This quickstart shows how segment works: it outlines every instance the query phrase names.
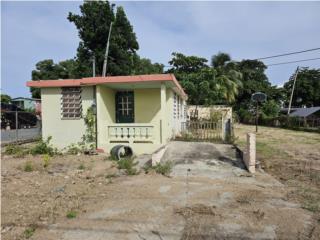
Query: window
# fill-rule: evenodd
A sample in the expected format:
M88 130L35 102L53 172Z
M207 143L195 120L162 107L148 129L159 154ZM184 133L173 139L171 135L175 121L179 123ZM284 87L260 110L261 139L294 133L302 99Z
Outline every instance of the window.
M79 87L64 87L62 89L61 108L61 112L62 118L67 119L76 119L81 117L82 111L81 89L80 87Z
M134 95L133 91L120 91L116 93L116 122L119 123L133 123L134 121Z
M174 120L176 117L176 113L177 115L176 111L177 113L177 95L178 94L174 93L174 99L173 112Z

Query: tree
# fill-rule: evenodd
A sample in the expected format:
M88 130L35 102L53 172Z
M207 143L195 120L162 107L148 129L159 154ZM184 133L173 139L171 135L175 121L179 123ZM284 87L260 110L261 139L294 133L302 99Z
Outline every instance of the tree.
M316 106L320 106L320 69L301 68L297 76L296 83L294 91L292 105L295 106L301 106L305 105L308 107ZM293 77L291 77L289 81L284 84L284 90L287 97L286 103L288 104L292 90L293 84Z
M140 58L137 54L133 59L133 68L132 73L133 75L146 74L158 74L163 73L164 66L163 64L155 63L153 64L150 59L144 58Z
M32 80L46 80L74 78L76 74L75 71L77 65L75 61L76 60L70 59L71 60L62 61L58 63L54 63L52 59L46 59L48 60L43 60L38 62L36 65L36 69L32 71ZM30 89L33 98L40 98L40 89L31 87Z
M12 98L8 95L6 94L1 94L1 103L10 103Z
M74 23L79 32L80 42L77 51L77 61L78 65L77 70L78 77L90 76L92 75L91 62L92 57L95 56L96 62L96 70L98 74L102 73L102 69L103 65L110 24L113 22L110 44L107 73L109 75L130 75L132 70L133 60L139 47L133 28L126 16L123 7L117 7L116 15L114 12L114 4L110 5L109 1L85 1L83 5L80 8L81 15L69 13L68 18L69 21Z
M242 73L237 70L236 67L236 63L231 61L231 58L229 54L219 52L218 54L213 56L211 60L211 64L214 69L216 70L217 74L217 80L219 88L218 90L221 91L224 100L225 100L229 103L233 103L235 100L240 88L242 87Z
M184 54L176 52L172 53L172 58L169 62L170 65L172 65L172 68L168 70L168 72L175 73L183 73L183 74L196 72L202 69L203 68L209 66L206 64L208 60L204 58L195 56L185 56Z

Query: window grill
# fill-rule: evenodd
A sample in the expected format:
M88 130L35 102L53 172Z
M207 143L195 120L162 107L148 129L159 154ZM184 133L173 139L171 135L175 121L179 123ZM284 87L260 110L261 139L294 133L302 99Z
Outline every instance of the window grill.
M61 96L61 115L63 119L76 119L81 117L82 111L82 106L81 91L82 91L81 87L65 87L61 89L62 98Z

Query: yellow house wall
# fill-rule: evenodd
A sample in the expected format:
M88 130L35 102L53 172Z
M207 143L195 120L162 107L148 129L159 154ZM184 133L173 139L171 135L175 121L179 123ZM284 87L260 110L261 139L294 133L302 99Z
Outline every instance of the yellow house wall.
M77 119L61 119L61 88L41 88L42 112L42 132L43 140L50 136L53 138L51 142L54 147L61 149L73 143L77 143L83 139L81 139L86 130L86 127L83 118ZM83 87L81 95L82 99L82 112L84 116L88 108L92 105L93 101L93 87Z

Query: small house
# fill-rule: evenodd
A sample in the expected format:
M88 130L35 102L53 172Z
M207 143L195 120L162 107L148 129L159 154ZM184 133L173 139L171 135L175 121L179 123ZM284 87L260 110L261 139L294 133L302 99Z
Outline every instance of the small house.
M22 109L27 110L32 110L36 112L41 112L41 99L31 98L22 97L19 97L11 99L11 103Z
M121 76L93 77L77 79L27 81L27 87L41 88L42 112L42 138L52 137L52 144L57 148L61 149L73 144L80 142L87 129L84 119L88 109L92 106L95 110L96 126L96 148L109 152L113 146L120 144L130 146L135 154L151 153L165 144L180 132L182 122L186 122L186 104L187 96L173 74L155 74L151 75Z

